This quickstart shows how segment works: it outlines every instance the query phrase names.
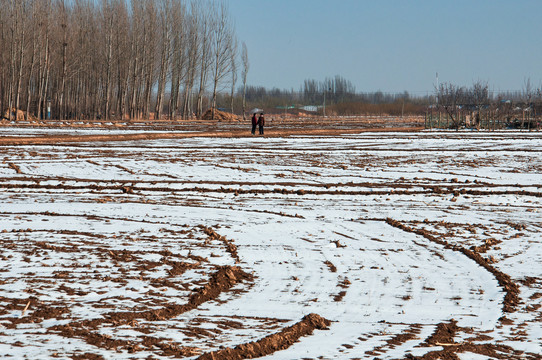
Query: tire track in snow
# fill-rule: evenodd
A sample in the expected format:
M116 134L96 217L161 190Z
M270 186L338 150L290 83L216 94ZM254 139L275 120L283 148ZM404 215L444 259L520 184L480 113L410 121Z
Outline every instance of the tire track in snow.
M459 252L463 254L494 275L500 285L506 293L503 305L503 311L508 313L515 312L520 300L519 295L520 291L518 285L513 282L510 276L500 271L494 267L484 258L480 254L476 252L457 245L452 245L448 242L432 235L424 229L417 229L404 224L394 219L389 218L384 221L391 226L407 232L419 235L434 243L444 246L444 248Z

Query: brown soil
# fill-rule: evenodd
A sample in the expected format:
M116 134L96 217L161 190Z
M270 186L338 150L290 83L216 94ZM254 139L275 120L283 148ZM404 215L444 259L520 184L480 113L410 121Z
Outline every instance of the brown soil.
M453 320L448 323L442 323L437 325L437 329L435 331L430 337L425 340L426 344L431 345L445 344L449 345L451 344L455 344L454 339L456 334L460 329L457 325L457 321Z
M246 273L239 267L224 266L219 268L212 276L208 284L196 290L194 294L189 297L188 303L183 305L171 304L159 310L150 310L142 312L113 312L105 315L106 319L112 321L117 324L129 323L137 319L144 319L148 321L162 321L170 319L188 311L195 309L199 306L206 302L217 298L221 293L230 289L239 282L253 280L252 275Z
M329 269L331 272L336 273L337 271L337 269L333 263L328 260L327 261L326 259L325 264Z
M19 110L15 108L12 108L11 113L12 120L18 121L22 121L26 120L27 113L25 111ZM9 120L10 113L9 108L4 111L3 118L7 120L8 118ZM35 121L37 118L29 113L29 120Z
M10 136L0 137L0 145L51 144L85 142L135 141L163 139L181 139L198 137L225 138L250 137L250 132L246 130L231 130L227 131L201 131L182 133L159 133L137 134L115 135L74 135L52 136L16 137ZM391 132L420 131L424 129L419 127L417 128L395 128L339 129L282 129L270 128L265 130L265 137L285 137L302 135L333 136L337 136L345 134L355 134L365 132Z
M210 109L202 116L202 120L208 120L229 121L239 121L239 117L237 115L230 113L218 110L215 110L214 116L214 120L213 117L212 110Z
M204 225L200 225L200 227L208 237L208 239L213 240L218 240L222 242L225 246L227 251L229 252L233 259L235 259L236 263L240 263L240 259L237 252L237 248L234 243L230 241L225 237L215 232L212 228L203 226Z
M376 355L388 349L393 349L411 340L417 339L421 331L422 326L419 324L413 324L407 330L400 334L396 335L390 339L386 340L385 344L374 349L370 351L366 352L366 355Z
M508 346L487 343L483 344L475 343L476 338L470 339L460 343L456 343L454 339L458 332L470 333L471 329L458 327L456 320L452 320L448 323L444 323L438 324L435 332L420 346L441 347L444 349L430 352L420 357L416 357L408 353L406 358L416 360L460 360L457 354L466 353L472 353L487 356L493 359L512 360L521 360L525 359L532 360L542 359L539 355L516 350Z
M218 112L226 120L222 121L218 119L213 120L195 119L188 120L152 119L135 119L129 120L111 119L107 121L94 119L90 120L85 119L73 120L39 120L32 118L27 121L20 120L16 122L10 122L6 120L0 121L3 126L42 128L76 128L85 129L92 128L138 130L168 131L175 130L206 131L213 132L220 131L224 126L251 131L251 121L249 117L243 121L240 117L224 112ZM268 114L266 120L266 128L275 127L285 129L303 128L308 129L339 129L402 128L422 127L424 123L424 116L413 116L401 117L380 115L366 115L347 117L328 116L324 118L320 116L309 116L302 114L295 115L291 114Z
M22 174L22 171L21 171L19 166L15 164L10 162L9 164L8 162L8 166L14 170L15 170L17 174Z
M350 287L351 283L348 278L344 278L346 279L341 280L337 285L338 288L345 289L341 291L338 294L333 297L334 301L339 302L343 300L344 296L346 296L348 288Z
M251 359L269 355L277 351L284 350L296 342L302 337L312 334L314 330L326 330L332 322L314 313L306 316L299 322L289 327L284 329L278 333L271 335L257 341L239 345L234 348L227 348L222 350L201 355L197 360L232 360Z

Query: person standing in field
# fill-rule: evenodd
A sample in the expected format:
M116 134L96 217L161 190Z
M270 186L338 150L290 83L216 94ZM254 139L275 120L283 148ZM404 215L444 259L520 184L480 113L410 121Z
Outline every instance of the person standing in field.
M256 130L256 127L258 122L257 118L256 113L253 113L252 120L252 132L251 130L252 135L254 135Z
M258 119L259 133L260 135L264 135L264 128L265 122L264 113L262 112L259 117Z

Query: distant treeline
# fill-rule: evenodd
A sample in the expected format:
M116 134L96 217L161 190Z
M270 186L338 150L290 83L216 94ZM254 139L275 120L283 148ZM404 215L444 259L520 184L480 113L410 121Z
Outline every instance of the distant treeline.
M246 109L257 108L263 108L270 112L291 112L306 111L322 115L325 111L326 115L336 115L341 116L371 114L387 114L391 115L412 114L422 114L435 96L412 96L406 91L399 93L385 93L381 91L359 93L349 80L338 75L332 78L328 78L323 81L311 80L305 80L299 90L292 89L288 90L275 88L269 89L262 86L253 86L247 85L245 91ZM230 94L221 94L218 99L218 104L227 110L240 113L242 108L243 87L235 93L233 101ZM310 107L311 111L302 109ZM232 110L230 103L234 105Z
M424 115L430 107L454 107L477 108L491 106L496 107L500 103L504 102L520 104L540 103L542 99L541 89L534 88L528 80L524 81L523 90L511 91L491 91L487 82L477 81L469 86L461 86L450 83L442 83L430 93L423 95L411 95L406 91L398 93L385 93L381 91L369 92L357 92L351 82L339 76L322 81L306 80L299 90L292 90L269 89L262 87L247 86L246 93L247 108L256 107L264 108L270 112L299 111L308 106L312 107L316 114L336 115L341 116L373 114L390 115ZM228 104L232 100L227 96L222 96L218 99L220 104ZM237 98L241 98L241 88L237 93ZM239 104L240 100L235 98L233 104Z

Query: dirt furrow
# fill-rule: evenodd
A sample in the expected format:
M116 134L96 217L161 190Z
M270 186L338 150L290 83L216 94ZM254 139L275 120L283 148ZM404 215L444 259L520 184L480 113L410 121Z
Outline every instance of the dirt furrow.
M23 137L8 136L0 137L0 146L9 145L17 145L40 144L55 145L59 143L98 142L141 141L145 140L166 139L182 139L198 137L217 138L224 138L251 137L248 127L247 130L236 130L222 131L218 130L210 131L180 132L142 133L137 134L93 135L67 135L57 136L51 135L45 136ZM302 128L282 129L273 129L272 127L266 130L266 137L286 137L296 135L313 135L330 136L346 134L355 134L367 132L417 132L424 129L420 127L396 128L366 128L350 129L346 128L342 129L306 129Z
M310 335L316 330L325 330L330 326L331 322L317 314L311 313L303 318L300 322L284 329L278 333L270 335L257 341L239 345L234 348L228 348L217 351L204 354L197 358L197 360L230 360L253 359L273 354L275 352L286 349L295 343L302 337Z
M404 358L414 360L436 360L440 359L449 360L460 360L458 354L471 353L486 356L492 359L513 360L541 360L542 356L513 349L512 347L499 344L483 343L475 342L468 339L460 343L455 342L455 338L458 333L472 333L472 329L459 327L454 319L447 323L442 323L438 324L433 334L428 338L419 346L437 347L442 349L431 351L424 355L416 357L411 354L407 354Z
M238 195L253 194L263 195L270 194L299 195L314 195L318 196L323 195L375 196L394 195L428 195L432 194L449 195L457 195L458 191L446 187L438 188L432 187L432 190L379 190L375 191L323 190L296 189L276 188L271 190L259 189L247 189L229 188L221 187L217 189L212 189L201 187L180 188L158 187L132 186L73 185L58 184L54 185L31 184L0 184L0 188L9 189L55 190L74 191L84 190L95 191L110 191L128 194L134 194L137 192L164 192L169 193L173 192L177 193L184 192L213 193L229 193ZM464 194L478 196L503 195L512 195L542 197L542 192L519 190L486 191L482 190L465 190L460 193Z
M241 261L238 254L236 245L231 241L229 240L224 236L220 235L213 230L212 228L203 226L204 225L200 225L199 228L207 235L209 240L216 240L221 241L224 245L226 249L226 251L230 254L237 264L241 262Z
M196 290L189 298L188 302L182 305L172 304L157 310L149 310L141 312L112 312L104 315L105 319L118 324L129 323L137 319L144 319L148 321L161 321L173 318L188 311L193 310L205 302L216 299L221 293L229 290L238 283L245 281L252 282L253 276L245 272L239 267L228 266L218 267L217 272L213 273L208 283L204 286Z

